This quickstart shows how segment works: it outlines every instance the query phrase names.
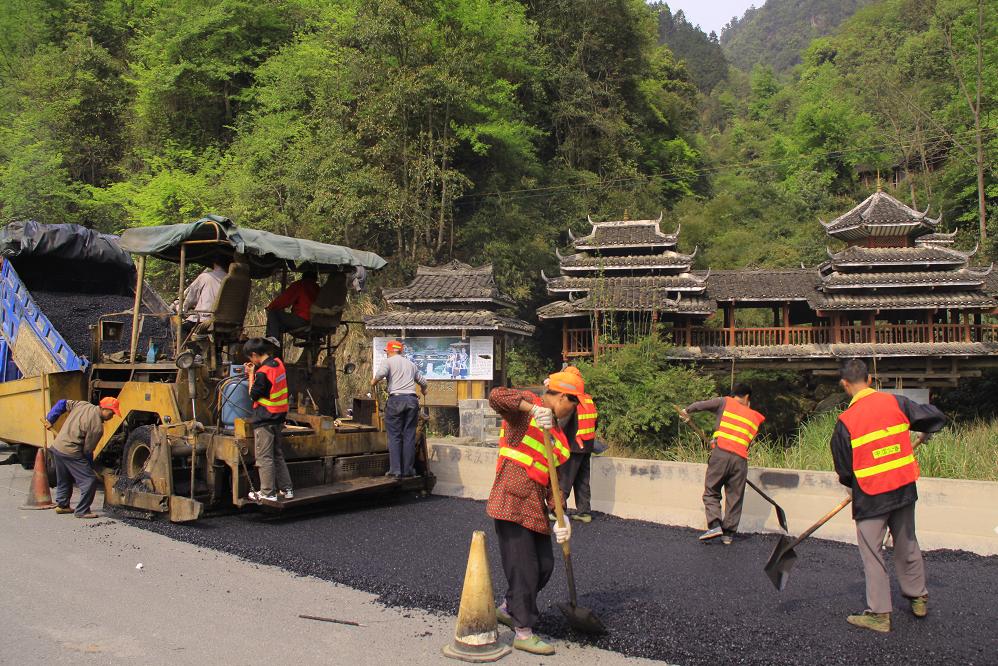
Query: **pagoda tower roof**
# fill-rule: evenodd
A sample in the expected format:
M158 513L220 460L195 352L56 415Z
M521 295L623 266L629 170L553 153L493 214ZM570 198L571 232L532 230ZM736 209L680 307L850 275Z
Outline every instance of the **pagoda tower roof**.
M577 239L570 229L568 233L575 249L579 251L621 250L632 249L640 250L673 248L677 245L680 230L679 226L671 235L661 232L660 225L662 214L656 220L630 220L594 222L590 216L588 220L591 226L590 234Z
M829 235L843 241L852 242L872 237L903 237L912 238L934 233L941 219L941 215L935 219L927 218L928 210L920 212L908 206L885 192L879 190L849 211L829 222L821 222Z

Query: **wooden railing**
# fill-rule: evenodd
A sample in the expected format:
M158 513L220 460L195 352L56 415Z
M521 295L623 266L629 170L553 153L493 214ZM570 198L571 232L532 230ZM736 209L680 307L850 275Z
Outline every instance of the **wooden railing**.
M836 343L834 328L828 325L809 326L736 328L680 327L663 327L660 332L676 346L720 347L749 347L821 345ZM877 323L874 328L866 325L842 326L838 333L838 344L870 344L872 340L881 345L983 342L998 343L998 324L891 324ZM591 329L566 329L565 334L565 352L567 357L591 356L594 350ZM600 344L600 350L620 348L622 344Z

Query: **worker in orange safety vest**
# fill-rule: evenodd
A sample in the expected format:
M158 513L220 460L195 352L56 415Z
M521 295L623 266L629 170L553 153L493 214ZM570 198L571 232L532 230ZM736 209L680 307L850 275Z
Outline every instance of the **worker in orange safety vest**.
M894 567L901 593L909 599L913 615L923 619L928 612L924 563L915 533L916 481L920 475L911 440L911 431L922 432L927 439L945 425L946 418L937 407L917 403L904 396L875 391L872 387L866 364L861 359L851 359L842 366L840 384L851 399L849 406L839 417L831 442L834 465L841 484L852 490L852 510L857 530L857 541L865 573L867 609L862 613L849 616L846 621L856 626L880 632L890 632L892 604L889 576L881 550L888 528L893 538Z
M712 438L712 449L708 460L703 498L708 528L698 539L705 542L718 538L726 545L731 545L740 520L748 469L748 450L766 417L751 408L751 388L745 384L739 383L734 385L728 397L719 397L693 403L680 413L682 420L689 422L691 412L712 411L716 413L716 423ZM722 487L724 491L725 511L721 511Z
M575 436L571 442L569 459L558 468L560 486L565 498L566 504L570 495L574 490L576 509L572 519L586 524L592 521L590 480L591 474L591 459L594 449L598 413L594 400L589 394L579 395L579 401L574 418L567 421L564 427L566 433L571 434L574 429ZM562 371L582 378L581 372L574 366L567 366ZM553 515L548 517L553 520Z

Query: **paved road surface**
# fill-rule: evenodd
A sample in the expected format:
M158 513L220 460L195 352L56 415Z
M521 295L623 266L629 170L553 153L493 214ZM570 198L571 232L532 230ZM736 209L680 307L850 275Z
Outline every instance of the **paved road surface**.
M375 602L375 595L312 577L300 577L279 568L258 564L215 550L190 545L111 518L87 522L48 511L19 511L30 474L16 466L0 467L0 626L3 630L0 664L141 664L145 666L188 664L410 664L458 663L441 658L439 650L453 632L453 617L388 607ZM618 664L649 663L590 647L563 645L556 657L540 660L518 652L503 660L503 664ZM298 619L300 613L358 621L366 627L350 627Z

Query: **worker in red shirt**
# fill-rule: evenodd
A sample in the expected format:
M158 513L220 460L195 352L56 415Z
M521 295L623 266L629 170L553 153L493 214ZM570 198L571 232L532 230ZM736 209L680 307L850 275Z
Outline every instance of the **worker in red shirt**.
M311 318L311 306L319 294L318 276L314 268L303 271L301 279L292 283L267 306L266 310L267 314L266 337L273 337L279 340L284 333L307 327Z
M489 404L503 419L496 475L486 508L488 516L494 519L503 569L509 585L502 604L497 608L497 620L515 630L513 648L540 655L554 654L554 647L536 636L532 630L539 616L537 597L550 578L554 565L547 510L552 497L547 460L544 447L544 430L550 433L556 465L569 458L569 442L558 423L572 417L584 392L584 383L581 376L558 371L549 377L543 398L530 392L501 387L491 390ZM560 544L570 539L571 527L567 517L565 527L554 526L555 540Z

